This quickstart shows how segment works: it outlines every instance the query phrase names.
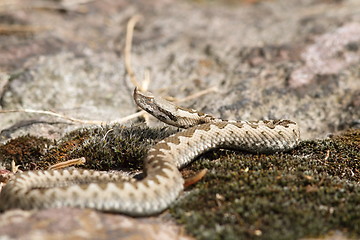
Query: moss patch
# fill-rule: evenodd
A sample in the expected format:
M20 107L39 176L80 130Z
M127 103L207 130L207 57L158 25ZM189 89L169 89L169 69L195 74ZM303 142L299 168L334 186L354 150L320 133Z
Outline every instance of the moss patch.
M21 166L21 170L46 169L53 164L72 159L82 157L86 157L86 163L81 167L84 168L103 170L115 169L130 170L138 170L143 166L142 160L150 146L174 132L174 131L167 128L160 128L154 129L136 126L130 128L117 125L105 126L79 129L71 132L58 141L54 142L47 139L30 136L19 137L10 141L4 145L0 147L0 161L6 163L7 167L10 166L11 160L15 160L16 164Z
M184 170L185 175L190 175L204 168L210 169L204 179L188 189L169 210L179 223L184 224L188 233L199 239L293 239L323 236L334 230L340 230L351 237L360 238L360 130L351 130L340 135L324 140L303 142L291 152L268 155L259 155L233 151L219 150L204 155ZM71 132L55 143L46 139L27 136L17 138L0 147L1 162L14 160L25 169L33 169L46 168L53 163L84 156L88 160L84 167L98 170L121 169L133 170L142 168L142 160L150 145L174 132L167 129L152 129L144 127L136 127L126 128L118 125L81 129Z
M106 126L80 129L69 133L63 138L53 147L49 150L47 155L43 158L51 161L56 158L58 162L75 158L84 157L87 159L84 168L102 170L116 169L129 170L138 170L143 166L142 162L150 146L174 132L166 128L161 128L153 129L146 127L135 126L130 128L116 125Z
M296 149L291 152L271 155L257 155L228 151L218 151L206 155L191 165L191 169L195 171L205 168L210 170L203 180L187 193L171 208L171 212L178 222L185 225L187 231L198 239L297 239L302 237L321 236L326 234L333 230L341 230L350 236L359 237L360 233L360 152L360 130L351 130L342 135L325 140L304 142Z
M0 146L0 162L3 162L7 168L10 168L11 161L15 161L16 165L21 165L20 169L25 170L32 170L41 169L45 167L41 162L36 161L40 160L45 153L47 147L54 143L53 142L45 138L26 135L27 136L22 136L15 139L10 140L6 145Z

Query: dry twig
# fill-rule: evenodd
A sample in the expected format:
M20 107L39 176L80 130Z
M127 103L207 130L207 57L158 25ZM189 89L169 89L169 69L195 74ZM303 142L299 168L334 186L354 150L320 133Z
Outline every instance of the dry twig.
M196 183L202 179L205 175L207 173L207 169L203 169L197 173L193 176L186 179L184 185L185 188L190 186Z
M81 165L85 163L86 161L85 157L81 157L81 158L72 159L67 161L62 162L52 165L47 169L50 170L54 170L61 169L72 166L77 165Z
M63 0L59 1L37 0L28 1L12 0L0 0L0 12L5 12L13 10L26 9L54 10L57 11L61 10L72 11L83 13L87 11L82 8L80 6L96 0Z
M51 111L42 110L26 109L20 109L16 110L0 110L0 114L3 113L13 113L17 112L22 113L32 113L37 114L48 115L56 117L67 120L74 123L86 124L95 125L101 125L112 124L116 123L121 124L138 117L145 113L143 112L145 111L138 112L116 120L109 122L104 121L88 120L79 119Z
M212 92L217 92L218 90L219 89L215 86L211 87L206 89L193 94L182 99L175 99L175 102L179 102L178 103L187 101L195 99Z
M17 112L22 113L33 113L37 114L48 115L56 117L70 121L75 123L88 124L106 124L106 122L102 121L84 120L79 119L67 116L68 115L65 115L51 111L42 110L26 109L17 109L13 110L0 110L0 113L13 113Z
M142 16L140 15L136 15L132 17L131 17L127 24L126 39L124 51L124 56L125 66L127 73L128 74L133 85L137 87L140 91L144 91L144 90L141 85L137 82L134 71L133 70L131 64L131 53L132 43L134 28L137 22L141 20Z
M17 25L9 24L11 25L0 24L0 34L6 35L13 34L20 34L35 33L46 30L47 30L50 28L44 27L29 26L23 25Z

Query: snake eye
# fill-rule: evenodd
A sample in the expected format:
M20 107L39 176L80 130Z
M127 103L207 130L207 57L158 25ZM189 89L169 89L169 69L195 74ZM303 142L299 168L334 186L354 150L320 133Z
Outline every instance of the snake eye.
M145 102L148 104L152 104L154 101L154 99L152 98L145 98Z

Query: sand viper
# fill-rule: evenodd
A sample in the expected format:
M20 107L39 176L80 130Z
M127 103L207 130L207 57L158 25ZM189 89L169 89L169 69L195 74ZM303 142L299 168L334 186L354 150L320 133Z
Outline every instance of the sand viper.
M104 211L118 212L136 216L156 214L167 208L178 196L182 192L184 181L179 169L207 151L218 148L225 148L238 149L256 153L266 153L290 150L298 144L300 137L299 129L297 123L287 120L237 121L231 121L218 119L206 114L190 109L179 107L161 98L156 97L149 93L143 93L135 89L134 98L137 105L165 123L186 129L160 141L149 150L144 162L144 169L145 177L141 180L123 177L117 174L90 170L70 169L56 170L30 171L18 174L8 182L0 194L0 211L14 208L31 209L36 209L67 206L71 207L92 208Z

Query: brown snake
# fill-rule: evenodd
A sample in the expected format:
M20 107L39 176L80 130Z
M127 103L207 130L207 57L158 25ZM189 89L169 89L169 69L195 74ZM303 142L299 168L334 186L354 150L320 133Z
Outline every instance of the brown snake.
M117 174L90 170L71 169L57 170L31 171L19 174L9 181L0 194L0 211L14 208L31 209L36 209L67 206L71 207L92 208L104 211L118 212L134 216L155 214L164 210L176 199L183 189L184 180L178 169L187 164L206 151L217 148L225 148L238 149L256 153L266 153L290 150L296 146L300 140L300 135L298 126L294 121L287 120L239 121L225 121L193 110L179 107L161 98L155 97L150 93L141 93L135 89L134 98L137 105L164 122L179 127L188 128L164 139L150 149L144 163L145 178L141 180L123 177Z

